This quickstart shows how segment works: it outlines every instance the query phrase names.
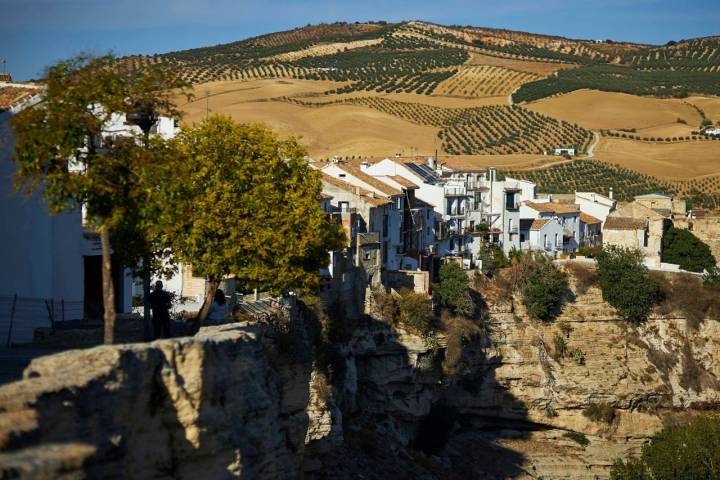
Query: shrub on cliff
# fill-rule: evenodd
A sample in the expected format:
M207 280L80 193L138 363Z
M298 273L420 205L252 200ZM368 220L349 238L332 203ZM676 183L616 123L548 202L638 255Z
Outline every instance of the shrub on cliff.
M446 308L457 315L470 316L473 312L475 307L472 299L470 295L469 280L467 275L460 265L454 262L450 262L441 266L439 272L439 283L435 284L433 289L441 307Z
M715 479L720 478L720 417L714 415L697 417L687 425L670 427L663 430L654 437L651 442L643 447L640 458L616 461L612 468L611 480L636 480Z
M583 415L593 421L607 423L611 423L615 417L615 409L610 403L592 403L582 411Z
M682 269L695 272L701 272L704 270L709 270L716 266L716 260L712 254L709 246L696 237L689 230L670 227L663 236L662 244L663 248L662 257L663 262L678 264Z
M638 250L614 246L607 246L597 257L597 272L602 291L603 299L615 308L621 317L634 323L639 323L646 320L651 308L660 298L660 290L656 281L649 276L647 268L643 264L643 254Z
M550 258L543 254L525 254L513 268L517 269L518 284L526 308L531 317L545 321L553 320L560 312L564 296L568 290L568 282L566 274L555 266Z
M432 312L428 296L406 289L401 291L399 296L396 300L398 321L403 325L423 336L429 335L432 331L435 318Z

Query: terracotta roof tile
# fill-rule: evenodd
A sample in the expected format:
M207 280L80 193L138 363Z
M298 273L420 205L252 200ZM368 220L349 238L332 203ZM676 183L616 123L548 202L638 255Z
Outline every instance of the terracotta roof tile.
M612 230L640 230L645 228L648 220L628 217L615 217L611 216L606 219L604 227L605 230L611 229Z
M364 172L360 168L347 164L336 165L341 169L377 190L388 196L398 195L402 195L401 191Z
M563 204L554 202L538 203L530 201L525 201L524 204L533 209L539 212L544 213L566 214L573 213L579 213L579 206L572 204Z
M391 200L386 197L379 196L373 192L353 185L343 180L336 178L322 172L321 182L332 185L345 191L356 195L360 197L362 201L364 201L374 206L380 206L392 203Z
M601 223L603 222L599 219L595 217L585 213L581 213L580 216L580 220L585 223L590 225L591 224L596 224Z
M410 189L418 188L418 185L411 181L401 176L397 175L392 175L394 176L389 176L387 177L391 179L402 186L406 188L412 188Z

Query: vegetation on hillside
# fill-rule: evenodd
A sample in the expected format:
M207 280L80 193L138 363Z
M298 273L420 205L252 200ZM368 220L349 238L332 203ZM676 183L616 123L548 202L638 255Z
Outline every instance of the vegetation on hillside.
M653 437L650 443L644 446L640 457L625 461L617 460L612 469L611 480L695 480L720 478L720 418L716 415L703 415L692 420L687 425L667 427Z
M458 263L454 262L448 262L440 267L439 274L439 282L433 286L433 291L441 307L446 308L456 315L469 316L473 313L475 306L470 295L469 279L466 273Z
M671 227L664 233L662 241L662 261L669 263L677 264L684 270L695 272L702 272L710 269L716 266L717 262L708 245L703 242L694 235L688 230Z
M634 171L599 161L589 160L574 160L570 162L541 169L516 171L501 171L498 175L528 180L537 183L537 191L543 193L572 193L576 191L594 191L605 194L612 188L616 199L624 201L630 201L637 195L661 191L669 192L673 191L668 184L648 175L644 175Z
M577 125L562 121L516 106L488 106L464 108L444 108L425 104L404 102L376 97L362 97L330 102L311 102L296 98L285 98L286 101L307 106L327 105L331 103L343 103L364 105L418 124L441 127L438 137L443 141L443 149L450 154L486 154L543 153L550 152L559 147L575 147L578 153L585 152L593 137L591 132Z
M618 92L639 95L646 95L684 98L690 93L717 94L720 90L720 75L716 72L663 70L651 71L643 71L624 66L602 65L590 65L580 68L562 70L547 78L522 85L518 91L513 94L513 101L518 102L527 102L558 94L566 93L585 88L611 92Z
M649 275L648 270L643 264L643 254L639 251L611 245L603 248L602 252L596 257L597 263L597 272L603 298L608 303L614 307L622 318L633 323L640 323L647 319L652 306L659 301L661 296L659 286L656 280Z
M526 309L531 318L544 321L554 320L560 313L563 301L569 287L567 275L553 264L552 259L543 253L533 252L516 252L513 256L513 261L511 277L521 295Z

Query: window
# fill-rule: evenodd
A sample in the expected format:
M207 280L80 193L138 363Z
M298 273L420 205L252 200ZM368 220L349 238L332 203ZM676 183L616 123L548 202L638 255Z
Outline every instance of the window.
M398 210L402 210L403 208L403 198L401 197L397 197L396 201L396 205Z
M346 174L344 173L339 173L339 178L345 178L346 176Z
M387 263L388 261L388 243L389 242L385 241L383 243L383 251L382 253L383 263Z
M389 215L385 214L384 216L383 214L383 224L382 231L383 237L387 237L388 236L389 224Z
M340 203L339 201L339 205L341 212L345 212L349 211L349 202L345 201L341 201Z
M644 231L644 241L643 245L644 247L648 247L649 243L649 232L647 228Z
M515 200L515 193L510 192L506 192L506 209L508 210L512 210L516 209Z
M521 233L520 236L520 241L521 243L526 241L526 238L524 233Z

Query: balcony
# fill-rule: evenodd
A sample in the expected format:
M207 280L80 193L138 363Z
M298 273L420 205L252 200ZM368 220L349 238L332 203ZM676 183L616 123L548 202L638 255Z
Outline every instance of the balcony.
M519 230L520 229L516 226L513 226L508 229L508 233L511 234L518 234Z
M467 190L463 187L456 187L446 186L444 190L445 196L467 196Z

